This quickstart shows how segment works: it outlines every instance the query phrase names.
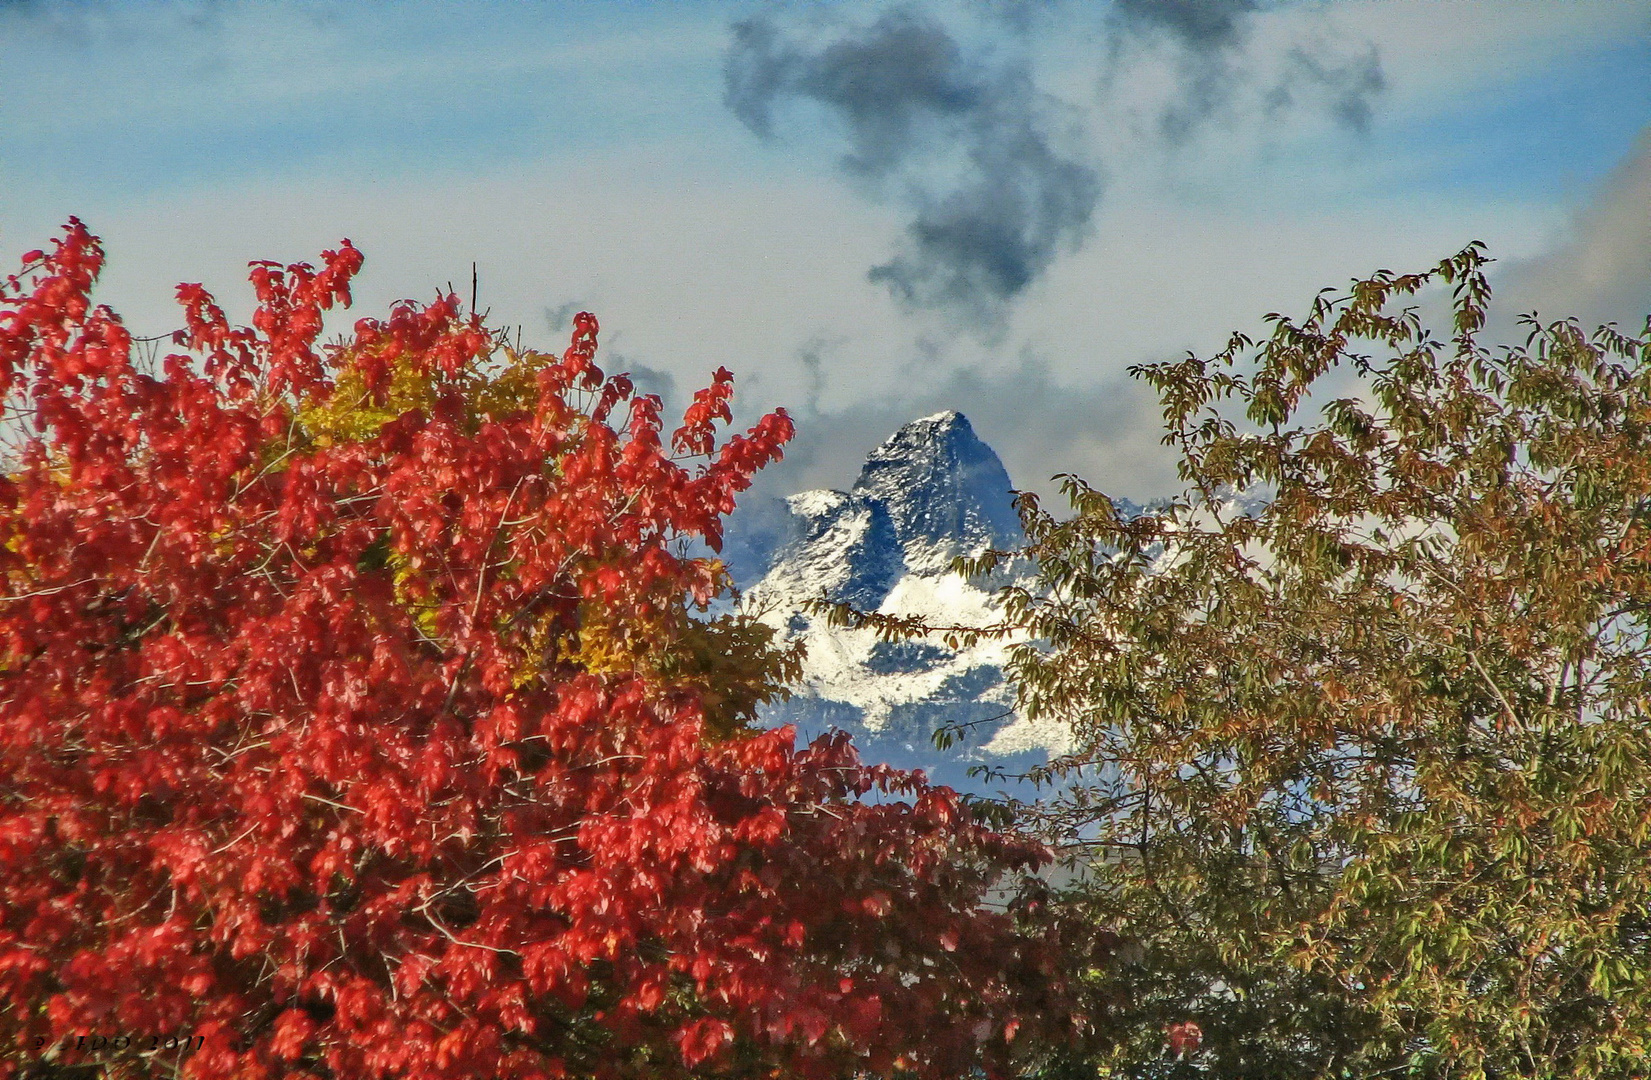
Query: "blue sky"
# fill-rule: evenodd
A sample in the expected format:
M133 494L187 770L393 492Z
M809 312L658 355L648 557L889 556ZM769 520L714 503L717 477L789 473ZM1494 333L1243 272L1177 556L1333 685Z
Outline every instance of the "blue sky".
M1210 348L1271 310L1300 310L1318 288L1379 267L1418 269L1478 238L1490 243L1508 306L1637 323L1651 303L1651 2L1132 0L911 0L836 4L29 2L0 2L0 250L13 259L76 213L106 240L112 258L102 295L144 333L172 328L171 285L201 279L244 312L248 259L302 260L348 235L368 254L357 310L370 313L480 270L482 305L544 346L557 345L568 310L586 306L602 317L607 361L678 400L719 363L740 375L744 414L784 404L799 416L803 438L775 484L847 483L857 457L902 420L947 406L964 409L1026 487L1071 469L1122 495L1153 495L1172 481L1150 399L1121 375L1129 364Z

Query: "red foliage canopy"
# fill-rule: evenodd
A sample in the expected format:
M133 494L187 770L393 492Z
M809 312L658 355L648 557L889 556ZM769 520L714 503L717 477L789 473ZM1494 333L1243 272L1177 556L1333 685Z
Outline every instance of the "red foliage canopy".
M721 369L665 446L657 401L595 367L597 320L582 313L562 357L512 351L450 296L358 322L343 344L319 347L325 311L347 300L362 257L346 240L321 266L252 264L258 305L252 328L234 328L200 285L180 286L186 350L147 372L118 316L89 300L103 257L97 239L76 221L0 290L0 385L15 446L0 488L0 1038L19 1053L87 1061L75 1035L132 1035L109 1075L219 1077L842 1075L906 1068L936 1076L1005 1061L1016 1028L1068 1015L1048 935L980 903L1003 872L1038 864L1042 850L974 823L954 793L858 760L840 735L796 750L793 732L744 725L781 668L751 624L688 614L725 587L717 563L683 554L683 537L718 545L721 515L792 433L783 411L718 444L732 377ZM150 1050L150 1035L197 1035L194 1052Z

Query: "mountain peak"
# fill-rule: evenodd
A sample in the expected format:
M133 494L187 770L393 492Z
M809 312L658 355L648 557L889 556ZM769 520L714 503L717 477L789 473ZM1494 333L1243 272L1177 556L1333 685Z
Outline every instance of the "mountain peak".
M993 453L976 435L967 417L957 410L947 410L911 421L903 425L868 456L867 469L876 461L892 457L906 457L926 446L938 444L977 445L989 454Z
M798 492L757 512L748 509L731 527L724 552L742 585L754 578L753 590L772 599L787 595L803 602L823 594L868 609L877 609L904 576L945 577L957 556L978 554L987 548L1016 549L1024 540L1008 474L995 452L978 437L964 414L950 409L904 424L870 455L850 492L824 489Z
M1016 545L1020 537L1019 520L1013 508L1011 480L995 452L976 435L966 416L954 409L906 423L869 456L852 490L856 497L885 504L901 542L937 544L959 551L985 546L1004 547Z
M782 640L807 646L801 684L791 701L764 706L765 723L793 723L806 733L837 725L853 731L871 759L940 770L945 781L978 788L967 776L968 761L1035 765L1056 742L1008 717L1014 696L1002 673L1012 643L994 639L954 648L932 641L883 642L873 629L838 627L810 612L808 602L821 596L892 615L916 616L937 622L988 625L999 616L991 589L1027 569L1017 561L988 583L949 573L956 556L1018 547L1025 539L1012 503L1011 479L997 455L977 436L965 415L950 409L904 424L869 455L851 491L815 490L795 494L779 504L784 520L767 525L766 570L745 596ZM938 726L949 722L978 723L991 738L954 756L937 758L929 737Z

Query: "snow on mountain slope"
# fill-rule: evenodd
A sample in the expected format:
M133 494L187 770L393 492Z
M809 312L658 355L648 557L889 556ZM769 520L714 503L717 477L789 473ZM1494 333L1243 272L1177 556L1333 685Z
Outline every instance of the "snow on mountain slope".
M1032 723L1012 714L1013 692L1003 677L1009 642L989 641L956 651L938 640L879 641L873 631L833 627L807 610L810 601L822 598L888 614L919 615L936 624L987 625L998 619L994 590L1015 580L1030 584L1031 566L1011 563L990 582L969 582L949 571L954 557L1019 548L1025 539L1012 503L1011 480L995 452L977 437L965 416L950 410L910 422L872 452L850 491L813 490L743 508L732 520L722 555L745 592L742 604L776 629L782 643L802 641L807 650L802 681L793 699L764 708L765 722L794 724L805 739L835 727L851 732L866 759L927 770L932 778L967 791L1031 793L1026 786L967 776L970 766L983 765L1011 776L1069 747L1068 732L1057 722ZM1224 493L1219 516L1256 515L1267 505L1267 492ZM969 738L943 751L933 747L932 735L941 725L970 724ZM1117 499L1118 511L1126 517L1169 506L1162 500L1145 507Z
M950 411L912 421L872 452L851 491L807 491L789 497L741 531L738 517L729 544L762 573L745 593L745 605L775 627L784 643L801 639L808 648L800 694L764 711L769 723L793 723L806 738L834 726L852 732L867 759L926 769L935 779L984 791L994 784L969 781L967 767L981 763L1015 772L1043 760L1050 749L1065 746L1062 730L1036 727L1011 715L1012 692L1002 677L1008 643L991 641L956 651L937 641L880 642L872 631L830 627L806 610L807 602L822 597L889 614L921 615L938 622L978 626L996 620L992 590L1008 577L979 586L949 572L954 557L1020 546L1022 536L1008 475L994 451L977 437L962 413ZM931 734L945 723L976 722L971 738L947 751L934 749Z

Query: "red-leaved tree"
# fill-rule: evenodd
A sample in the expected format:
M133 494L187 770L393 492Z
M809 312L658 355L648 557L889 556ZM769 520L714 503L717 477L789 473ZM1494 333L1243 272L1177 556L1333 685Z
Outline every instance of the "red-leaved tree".
M686 554L687 539L718 545L721 515L792 433L783 411L720 443L715 429L730 418L731 375L720 368L667 443L656 400L594 366L597 320L582 313L563 356L515 351L449 296L359 322L340 344L319 346L325 311L347 301L362 256L347 241L315 267L253 264L258 306L251 328L234 327L200 285L180 286L182 352L148 364L117 315L89 300L104 255L75 220L49 252L31 252L0 292L0 387L10 448L0 485L0 1075L32 1059L106 1063L111 1077L522 1077L952 1075L1009 1061L1017 1028L1081 1025L1065 1004L1053 935L1027 911L984 908L992 883L1042 860L1042 850L974 823L954 793L858 760L840 735L797 750L792 732L749 725L793 664L749 621L695 613L727 586L718 563Z

